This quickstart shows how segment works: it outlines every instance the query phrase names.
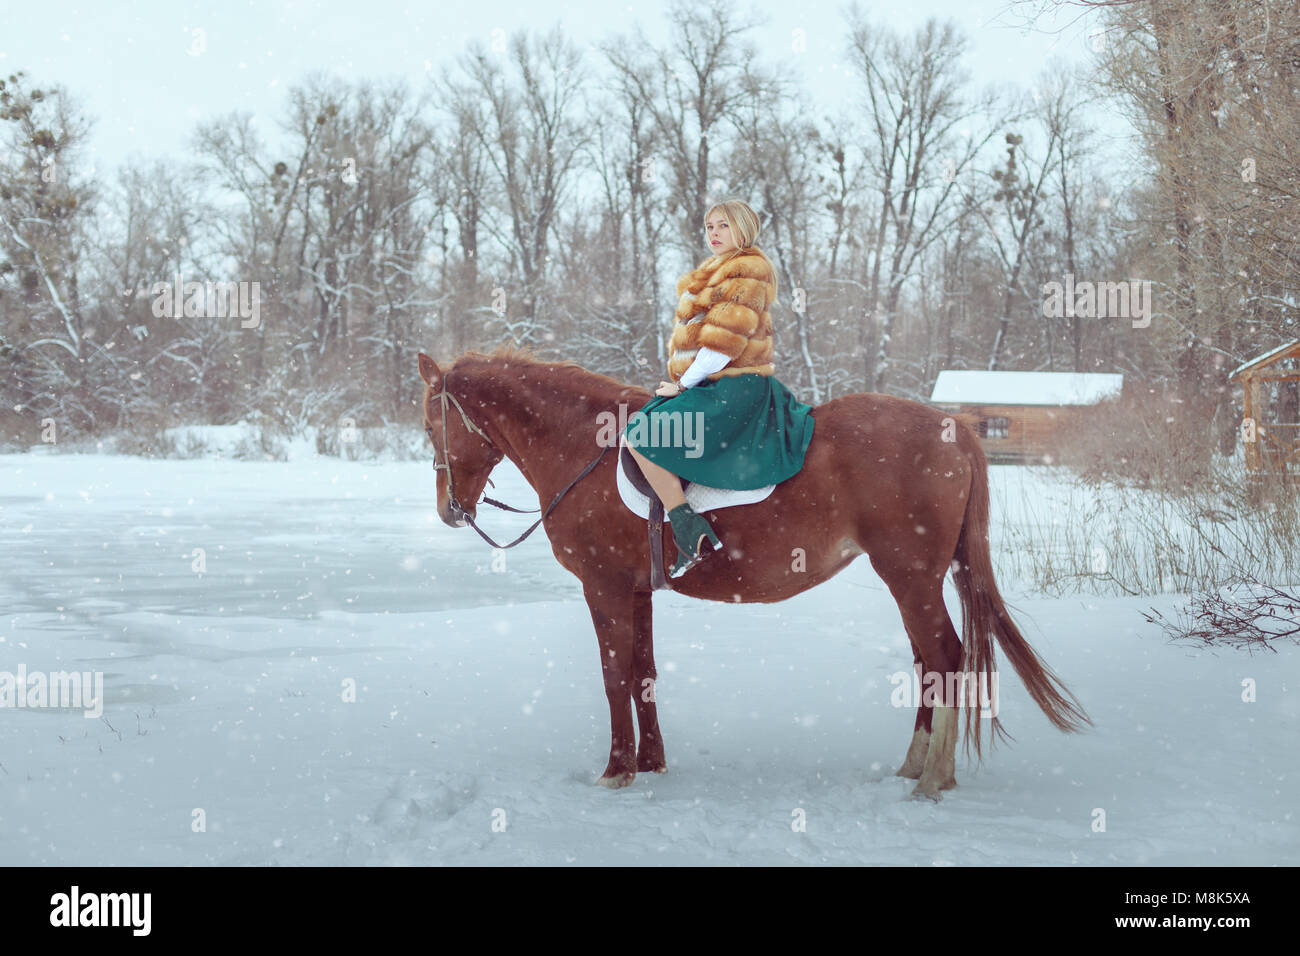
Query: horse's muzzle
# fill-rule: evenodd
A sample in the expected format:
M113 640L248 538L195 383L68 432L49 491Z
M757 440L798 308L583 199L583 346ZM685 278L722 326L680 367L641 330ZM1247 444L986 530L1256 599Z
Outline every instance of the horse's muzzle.
M452 527L465 527L468 523L465 510L454 502L448 502L445 508L439 507L439 516L444 523ZM472 509L468 514L469 519L476 517Z

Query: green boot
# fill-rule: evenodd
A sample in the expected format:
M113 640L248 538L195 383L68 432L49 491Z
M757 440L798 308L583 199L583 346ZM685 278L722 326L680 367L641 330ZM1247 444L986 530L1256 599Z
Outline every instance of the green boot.
M687 502L669 511L668 515L679 554L676 562L670 572L670 577L676 578L701 561L715 550L721 547L721 542L705 518L694 511ZM711 545L711 550L702 550L702 546L706 537Z

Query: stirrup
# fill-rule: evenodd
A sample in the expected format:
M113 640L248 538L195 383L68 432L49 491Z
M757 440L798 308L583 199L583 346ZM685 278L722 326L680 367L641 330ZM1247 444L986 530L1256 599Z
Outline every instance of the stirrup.
M702 561L715 551L721 548L721 542L707 520L694 511L687 503L673 509L669 516L679 556L669 574L669 578L677 578ZM710 546L706 551L702 545L706 540ZM672 521L675 512L677 520Z
M669 573L669 577L675 579L680 577L692 568L699 564L715 550L719 550L719 544L701 552L695 558L687 560L679 551L677 560Z

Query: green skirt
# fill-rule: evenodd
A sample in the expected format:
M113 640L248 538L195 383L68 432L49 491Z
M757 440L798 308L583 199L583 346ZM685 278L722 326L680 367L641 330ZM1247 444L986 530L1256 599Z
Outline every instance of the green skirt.
M657 396L630 416L624 433L628 444L656 464L690 481L712 487L742 490L755 489L786 480L800 471L814 428L813 407L798 401L776 377L748 373L704 381L676 396Z

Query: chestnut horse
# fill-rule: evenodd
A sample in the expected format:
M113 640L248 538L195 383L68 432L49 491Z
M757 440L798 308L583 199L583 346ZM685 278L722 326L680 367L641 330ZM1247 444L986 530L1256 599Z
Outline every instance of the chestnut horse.
M710 512L710 521L724 546L670 585L679 594L729 603L782 601L826 581L864 552L896 601L927 691L921 696L909 748L897 775L918 780L912 795L939 799L941 790L953 788L959 705L966 700L965 741L980 756L980 709L965 692L930 694L931 689L951 688L954 675L996 684L993 645L995 639L1048 719L1064 732L1091 722L1077 701L1034 652L1012 621L994 582L988 538L989 493L986 459L972 429L932 407L883 394L854 393L814 407L815 429L802 469L761 502ZM653 691L652 594L646 522L623 505L616 487L617 427L652 397L650 392L589 371L572 362L546 362L514 349L499 349L491 354L467 352L444 371L423 352L417 358L425 384L425 427L434 448L438 515L451 526L470 524L492 468L508 456L548 508L542 519L556 559L580 580L596 632L611 723L611 752L598 784L626 787L639 771L664 772L666 765ZM959 641L943 601L943 582L950 568L962 605L963 641ZM991 739L1005 734L994 714ZM670 525L664 522L664 542L672 542Z

